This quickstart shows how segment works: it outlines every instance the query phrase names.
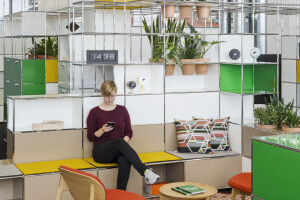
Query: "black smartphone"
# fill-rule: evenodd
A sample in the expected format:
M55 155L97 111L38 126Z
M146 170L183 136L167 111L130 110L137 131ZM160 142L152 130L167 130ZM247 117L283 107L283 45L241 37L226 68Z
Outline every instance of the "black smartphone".
M114 128L115 122L107 122L108 127L110 127Z

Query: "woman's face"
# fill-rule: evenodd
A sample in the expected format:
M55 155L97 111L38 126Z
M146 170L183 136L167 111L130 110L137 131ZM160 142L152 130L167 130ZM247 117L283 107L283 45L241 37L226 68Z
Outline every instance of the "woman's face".
M114 92L112 92L110 96L108 96L104 97L104 100L105 104L109 105L113 105L116 97L116 93Z

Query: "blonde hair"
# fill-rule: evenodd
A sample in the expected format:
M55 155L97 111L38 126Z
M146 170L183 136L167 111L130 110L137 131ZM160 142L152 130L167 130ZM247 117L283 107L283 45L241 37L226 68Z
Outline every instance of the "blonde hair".
M111 96L112 92L118 93L117 92L117 87L114 81L110 80L106 80L101 86L100 89L100 93L101 91L102 96L106 97Z

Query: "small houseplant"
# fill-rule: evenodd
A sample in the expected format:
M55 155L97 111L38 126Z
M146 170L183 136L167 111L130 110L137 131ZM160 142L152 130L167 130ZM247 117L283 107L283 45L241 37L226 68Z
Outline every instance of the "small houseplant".
M257 126L258 128L267 129L276 129L279 122L279 120L277 108L269 104L264 108L256 108L254 111L254 115L255 117L258 121L259 122Z
M197 63L202 63L200 64L195 64L196 74L207 74L208 68L208 64L201 64L204 63L210 62L210 58L204 58L205 55L212 46L220 43L225 41L214 41L210 42L206 41L199 36L200 35L195 35L196 38L199 43L200 43L199 48L199 54L197 58ZM191 33L198 33L192 25L188 24Z
M181 0L182 4L181 2L181 6L180 4L179 7L180 18L186 19L190 19L192 16L193 11L193 7L194 3L190 3L193 1L189 0Z
M210 10L209 3L203 3L202 2L206 1L204 0L197 0L200 2L202 3L196 3L198 4L196 4L196 10L198 19L199 18L209 18Z
M47 55L47 59L58 59L58 38L56 37L48 37L46 43L46 48L47 52L46 53Z
M281 126L283 131L286 132L300 132L300 118L297 114L298 109L297 108L294 112L294 99L293 101L289 103L285 106L284 105L282 111L281 116L283 116L282 124Z

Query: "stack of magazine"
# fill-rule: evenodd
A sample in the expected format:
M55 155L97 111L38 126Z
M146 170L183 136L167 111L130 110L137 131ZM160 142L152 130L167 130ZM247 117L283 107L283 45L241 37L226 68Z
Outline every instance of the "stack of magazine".
M192 195L204 193L206 190L190 184L191 185L186 185L170 188L173 190L182 194L187 195Z

